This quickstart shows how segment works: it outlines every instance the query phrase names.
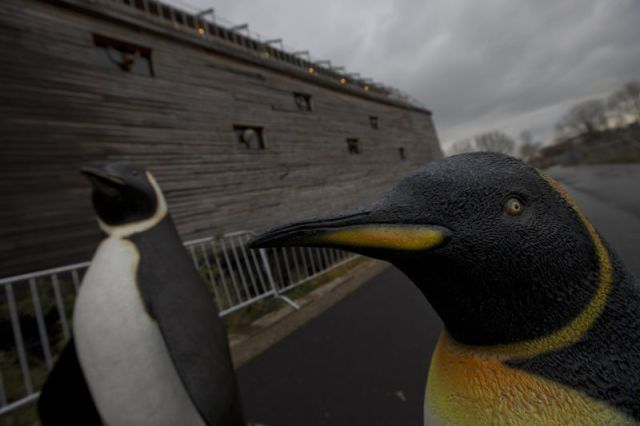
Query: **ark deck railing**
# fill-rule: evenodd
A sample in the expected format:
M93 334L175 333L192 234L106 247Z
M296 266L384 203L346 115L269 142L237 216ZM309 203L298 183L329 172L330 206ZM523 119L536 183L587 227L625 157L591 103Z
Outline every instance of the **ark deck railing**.
M71 329L73 306L83 276L89 265L89 261L0 279L0 331L2 335L0 353L0 416L6 415L37 399L40 389L60 352L72 334ZM250 250L246 247L253 233L243 231L227 234L221 237L208 237L186 242L185 247L211 293L220 315L224 316L269 297L279 298L297 308L295 303L286 297L285 293L355 258L353 254L331 249L309 248L287 248Z
M140 17L152 23L187 34L198 40L221 42L252 54L262 59L292 66L307 74L326 79L344 87L348 87L364 93L377 95L410 106L424 108L419 101L397 89L361 76L357 73L346 72L343 67L334 67L329 60L321 60L311 57L307 51L288 51L279 39L263 39L258 34L250 32L247 24L235 25L214 14L213 8L193 14L157 0L62 0L75 4L83 4L105 6L129 15Z

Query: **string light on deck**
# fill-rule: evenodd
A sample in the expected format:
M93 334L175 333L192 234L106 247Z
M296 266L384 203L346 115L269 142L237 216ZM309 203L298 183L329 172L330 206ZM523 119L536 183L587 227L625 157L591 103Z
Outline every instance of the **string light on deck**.
M284 49L284 47L282 43L282 39L280 38L276 38L278 39L272 39L266 40L262 43L266 46L269 46L274 44L278 44L283 51Z
M272 39L266 40L263 43L265 50L263 54L264 58L269 58L272 56L271 55L267 49L271 46L275 44L279 45L281 50L284 50L284 48L281 37L276 39Z
M201 22L206 15L211 15L212 19L215 19L215 10L212 8L208 8L197 13L195 16L198 22L197 28L196 30L199 35L205 35L206 31L203 23L201 23Z
M339 84L344 85L348 85L351 78L353 84L361 87L364 92L369 92L374 89L378 91L379 87L371 78L361 78L360 73L347 73L344 66L333 66L330 60L312 60L308 50L287 52L292 56L305 58L304 62L297 61L296 65L300 66L310 74L314 74L319 77L331 75L325 73L325 66L333 74L334 78L338 77ZM268 60L280 58L274 52L270 50L271 46L276 45L283 51L286 51L282 38L275 38L262 41L256 40L258 47L253 49L258 50L258 54ZM203 18L208 15L211 15L210 21L215 22L216 13L212 7L199 12L194 15L196 19L195 32L204 38L207 34L216 35L208 32L210 29ZM246 37L251 37L248 24L244 23L239 25L228 27L227 30L235 33L246 32ZM322 68L320 75L318 67Z

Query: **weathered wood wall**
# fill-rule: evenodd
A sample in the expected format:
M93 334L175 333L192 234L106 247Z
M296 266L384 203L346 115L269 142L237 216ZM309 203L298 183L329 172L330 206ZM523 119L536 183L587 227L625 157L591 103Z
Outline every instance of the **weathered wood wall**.
M77 171L83 163L126 158L149 166L163 188L182 237L187 238L205 234L262 228L285 220L345 208L376 198L408 171L442 155L429 111L377 100L372 96L358 96L336 86L316 83L304 76L217 53L168 29L164 33L138 18L125 16L126 20L108 19L101 12L106 6L86 4L88 12L61 1L3 0L0 6L0 200L0 277L88 259L100 236L90 206L89 186ZM151 48L155 75L151 77L104 69L98 62L92 34L103 35ZM233 124L264 126L265 151L249 151L234 139ZM312 112L298 112L293 100L293 91L312 95ZM362 154L349 155L345 138L359 138ZM370 126L369 115L379 116L379 130ZM407 159L402 161L397 148L405 147Z

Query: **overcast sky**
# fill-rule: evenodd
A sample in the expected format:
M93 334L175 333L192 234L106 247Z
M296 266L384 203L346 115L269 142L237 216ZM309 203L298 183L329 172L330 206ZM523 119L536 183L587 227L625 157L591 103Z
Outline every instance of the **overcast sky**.
M530 129L537 139L550 139L556 120L572 105L580 100L604 96L627 81L640 78L640 0L397 0L322 0L168 0L178 6L214 7L217 14L235 23L249 23L250 30L269 38L283 38L286 44L300 50L310 50L313 57L331 60L333 64L403 90L419 100L434 113L434 121L443 145L484 131L499 129L516 136L524 129Z

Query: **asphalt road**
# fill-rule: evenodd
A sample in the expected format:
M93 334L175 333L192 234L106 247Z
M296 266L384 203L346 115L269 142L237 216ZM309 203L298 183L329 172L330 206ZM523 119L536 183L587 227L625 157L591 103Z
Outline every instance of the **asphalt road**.
M422 402L431 354L442 326L441 321L423 297L397 269L389 268L342 301L302 327L239 370L240 388L248 419L272 426L363 425L422 425ZM640 165L558 168L548 171L567 188L583 211L604 236L619 252L632 272L640 278Z

